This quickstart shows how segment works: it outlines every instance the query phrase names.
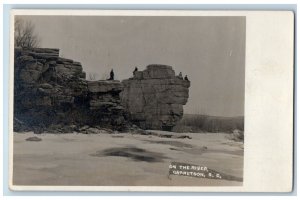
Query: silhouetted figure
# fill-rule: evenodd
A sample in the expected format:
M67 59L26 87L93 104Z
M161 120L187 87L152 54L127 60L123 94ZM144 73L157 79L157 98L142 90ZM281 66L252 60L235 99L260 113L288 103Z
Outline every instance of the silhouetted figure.
M188 76L187 78L187 74L184 78L184 80L189 81Z
M113 68L110 73L110 77L109 80L114 80L114 73Z
M133 72L133 76L135 76L135 72L139 71L138 70L138 68L136 66Z
M180 72L178 76L180 79L183 79L182 72Z

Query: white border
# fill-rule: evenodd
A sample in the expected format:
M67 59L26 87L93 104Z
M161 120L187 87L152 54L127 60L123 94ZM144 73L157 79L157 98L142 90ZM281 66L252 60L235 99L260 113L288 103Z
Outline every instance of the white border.
M130 10L88 10L13 10L11 13L12 20L14 15L20 14L25 15L75 15L86 16L90 15L109 16L215 16L246 16L246 72L245 105L245 133L244 176L243 186L213 187L181 187L155 186L151 187L135 186L44 186L18 186L12 185L12 161L13 142L12 125L13 121L12 115L9 116L10 144L9 169L9 185L11 189L16 190L45 191L172 191L197 192L201 191L210 192L287 192L292 190L292 163L293 141L293 28L293 13L285 11L172 11L154 10L150 11L140 10L136 11ZM11 37L10 50L10 91L12 91L13 81L13 38ZM13 92L10 92L10 98L9 102L13 102ZM12 103L10 103L9 109L9 113L13 113ZM11 36L13 29L13 24L11 19ZM277 129L272 129L275 124ZM270 126L273 133L269 132ZM281 45L285 49L280 49Z

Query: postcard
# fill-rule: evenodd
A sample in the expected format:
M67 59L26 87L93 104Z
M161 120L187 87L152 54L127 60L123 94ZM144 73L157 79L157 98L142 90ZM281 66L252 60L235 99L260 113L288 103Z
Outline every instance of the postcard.
M293 94L294 44L294 14L289 11L200 11L142 10L11 10L10 81L10 177L9 184L11 190L52 191L172 191L225 192L290 192L293 186Z

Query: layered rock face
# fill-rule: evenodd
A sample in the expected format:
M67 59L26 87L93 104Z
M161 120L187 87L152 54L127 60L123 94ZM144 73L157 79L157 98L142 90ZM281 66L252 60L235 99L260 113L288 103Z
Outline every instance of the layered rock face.
M122 129L126 124L126 113L120 103L120 98L119 94L123 88L122 84L118 81L89 81L85 80L85 74L80 63L72 60L59 57L59 49L47 49L43 48L27 49L15 48L15 68L14 74L15 78L14 87L14 127L15 131L26 128L31 129L39 128L42 129L64 129L72 127L75 130L84 125L107 127L113 129Z
M121 95L122 104L129 113L129 117L132 122L144 129L148 129L171 130L173 126L175 126L177 121L181 119L183 115L183 106L188 102L190 82L181 78L182 77L175 76L175 73L171 66L161 65L149 65L146 70L134 72L134 77L123 81L124 89Z
M59 57L59 50L43 48L27 49L15 48L14 69L14 131L31 130L61 132L81 131L87 125L91 127L109 128L115 130L124 130L130 128L132 122L144 129L157 129L170 130L183 115L183 106L187 101L190 82L176 76L172 67L164 65L149 65L145 71L136 71L133 78L123 81L109 80L91 81L85 80L85 74L80 63L72 60Z
M120 93L123 89L123 86L120 81L115 80L107 81L87 81L88 87L88 103L89 101L88 109L89 111L87 119L86 124L97 125L101 127L107 127L113 129L121 130L125 128L129 124L126 120L127 116L126 112L120 102Z

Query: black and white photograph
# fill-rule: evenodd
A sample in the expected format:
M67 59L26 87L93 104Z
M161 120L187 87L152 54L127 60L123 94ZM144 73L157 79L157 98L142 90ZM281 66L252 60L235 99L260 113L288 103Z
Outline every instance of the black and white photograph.
M247 16L239 15L154 15L139 15L134 14L86 15L33 14L14 14L12 18L13 22L12 46L13 52L13 119L11 166L11 185L23 187L48 186L153 186L232 187L244 187L244 148L247 144L247 137L245 116L246 32Z

